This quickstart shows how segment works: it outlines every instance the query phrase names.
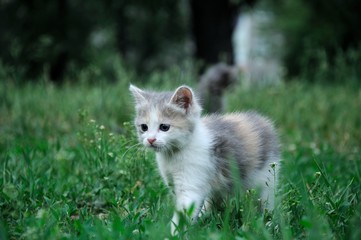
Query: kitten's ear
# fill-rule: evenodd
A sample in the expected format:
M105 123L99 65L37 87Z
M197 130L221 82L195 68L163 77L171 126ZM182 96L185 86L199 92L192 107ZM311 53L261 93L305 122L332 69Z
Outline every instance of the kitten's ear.
M189 108L193 103L193 93L191 89L187 86L179 86L181 87L177 88L171 99L171 103L175 104L180 107L186 110L190 109Z
M138 88L131 84L129 88L129 89L133 96L137 104L141 103L142 102L146 101L145 94L146 93L142 90Z

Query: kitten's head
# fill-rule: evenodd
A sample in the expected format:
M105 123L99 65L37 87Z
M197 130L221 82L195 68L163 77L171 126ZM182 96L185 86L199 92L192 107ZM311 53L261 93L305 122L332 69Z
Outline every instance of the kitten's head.
M193 134L194 128L200 118L201 108L197 101L191 88L184 86L179 87L173 92L153 92L142 90L130 84L130 89L135 101L136 115L135 122L140 142L145 146L153 149L158 152L170 153L175 152L185 147L189 142Z

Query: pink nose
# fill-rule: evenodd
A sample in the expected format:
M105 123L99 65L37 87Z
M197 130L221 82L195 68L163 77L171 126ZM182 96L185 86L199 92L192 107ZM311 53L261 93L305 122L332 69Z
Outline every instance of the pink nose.
M147 141L151 144L153 144L156 140L156 138L148 138Z

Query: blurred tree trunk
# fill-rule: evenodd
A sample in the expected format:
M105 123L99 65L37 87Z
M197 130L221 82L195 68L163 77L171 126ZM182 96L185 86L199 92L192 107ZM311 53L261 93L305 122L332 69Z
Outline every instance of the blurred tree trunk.
M116 37L117 41L116 42L117 48L121 54L122 56L126 58L127 53L128 45L126 26L128 26L129 22L128 22L126 17L125 16L125 10L126 6L124 1L118 1L112 6L115 10L116 33Z
M195 53L195 58L200 61L202 72L207 65L214 64L220 61L225 62L232 65L234 60L233 54L232 35L238 13L238 5L234 4L227 0L190 0L191 15L192 21L192 32L196 48Z
M51 80L57 83L59 83L64 80L63 79L68 61L68 52L65 46L67 41L66 31L67 25L66 27L67 17L67 0L58 0L57 3L57 16L58 20L56 26L57 24L57 29L58 39L62 46L61 50L60 51L56 56L54 60L50 62L49 76Z

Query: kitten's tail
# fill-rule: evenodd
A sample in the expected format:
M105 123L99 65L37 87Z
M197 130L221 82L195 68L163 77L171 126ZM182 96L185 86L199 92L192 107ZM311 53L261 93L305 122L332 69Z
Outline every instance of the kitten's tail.
M217 64L210 66L200 78L199 87L199 92L202 105L206 112L211 113L217 112L221 112L224 110L223 101L223 95L226 89L237 81L237 79L239 72L238 68L234 66L227 65L224 63L217 63Z

